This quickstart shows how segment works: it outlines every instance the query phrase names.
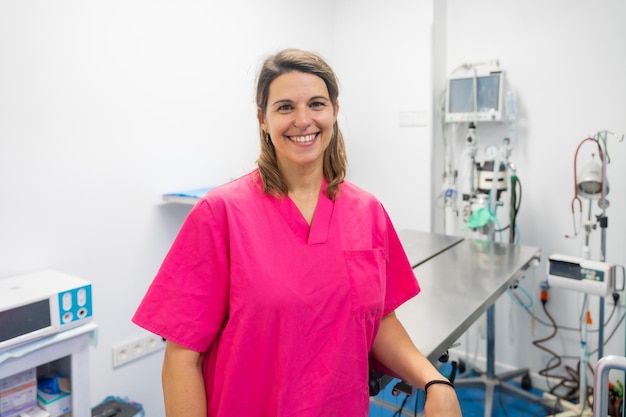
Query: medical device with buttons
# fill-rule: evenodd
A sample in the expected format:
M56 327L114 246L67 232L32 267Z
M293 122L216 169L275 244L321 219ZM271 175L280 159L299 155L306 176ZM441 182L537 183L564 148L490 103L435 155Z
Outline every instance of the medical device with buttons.
M81 325L91 320L93 316L91 283L81 278L51 270L45 270L36 272L0 279L0 351L13 347Z
M589 260L581 258L558 254L554 254L549 257L548 268L548 282L551 287L559 287L604 297L608 296L612 291L614 283L614 265L603 262Z

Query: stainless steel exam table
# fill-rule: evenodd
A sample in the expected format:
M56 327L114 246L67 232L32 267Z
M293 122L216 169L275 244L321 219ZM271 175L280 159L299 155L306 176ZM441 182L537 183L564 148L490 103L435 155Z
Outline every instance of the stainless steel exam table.
M501 382L527 372L527 370L514 371L503 375L495 375L495 338L494 305L497 299L512 285L523 276L527 269L539 263L540 250L534 247L506 244L485 240L468 239L418 231L402 230L398 234L421 287L421 293L395 310L397 315L415 344L434 365L483 313L487 312L487 371L480 377L454 381L456 385L485 387L485 417L491 417L493 394L494 389L514 395L536 401L536 397L524 390Z

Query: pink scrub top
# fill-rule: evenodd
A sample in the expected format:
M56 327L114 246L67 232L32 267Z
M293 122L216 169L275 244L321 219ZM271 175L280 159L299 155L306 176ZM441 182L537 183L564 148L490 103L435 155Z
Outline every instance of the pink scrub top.
M322 187L311 227L291 199L263 194L258 169L211 191L195 205L182 227L132 320L136 324L177 344L198 352L206 352L203 368L210 417L250 416L255 417L367 417L369 408L368 355L382 318L419 291L419 286L391 222L380 202L369 193L348 182L343 182L335 202L326 197Z

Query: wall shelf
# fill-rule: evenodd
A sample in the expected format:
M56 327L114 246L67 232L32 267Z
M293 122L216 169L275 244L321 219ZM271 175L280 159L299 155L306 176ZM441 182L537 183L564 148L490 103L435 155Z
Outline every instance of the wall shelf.
M200 188L178 192L168 193L162 195L163 200L167 202L185 204L194 205L205 194L214 187L204 187Z

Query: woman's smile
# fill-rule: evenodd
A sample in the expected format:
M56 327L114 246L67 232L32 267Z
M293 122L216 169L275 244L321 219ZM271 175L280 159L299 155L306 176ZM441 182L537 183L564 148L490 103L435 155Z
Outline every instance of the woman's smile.
M312 142L316 139L319 132L318 133L314 133L305 135L293 136L287 136L288 139L293 142L300 143L308 143Z

